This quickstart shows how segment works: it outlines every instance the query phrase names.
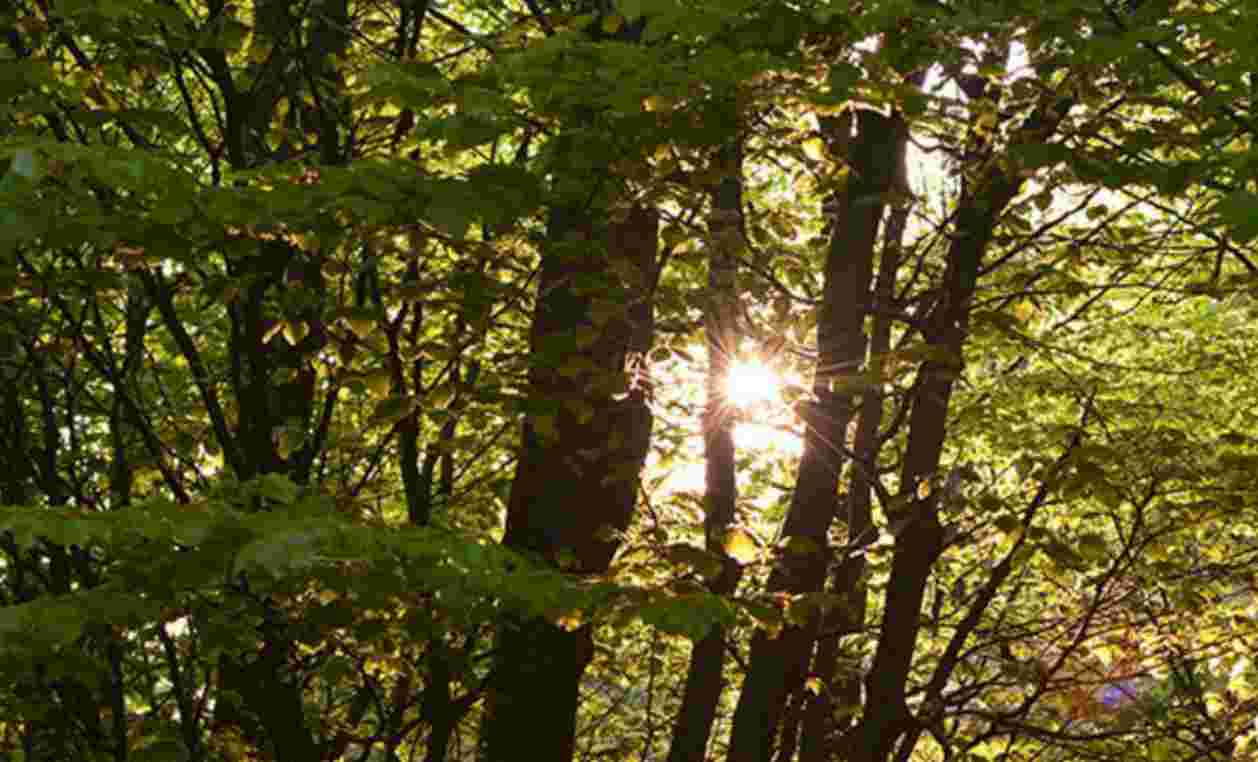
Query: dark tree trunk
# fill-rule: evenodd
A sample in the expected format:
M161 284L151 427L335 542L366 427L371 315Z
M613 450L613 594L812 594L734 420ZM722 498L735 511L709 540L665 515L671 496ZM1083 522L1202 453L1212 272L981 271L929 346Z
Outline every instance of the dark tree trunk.
M255 747L266 752L275 762L309 762L323 759L323 751L305 722L305 714L300 687L287 677L290 654L286 650L287 639L282 637L266 638L266 644L252 662L233 656L220 659L221 688L241 698L239 702L219 698L224 710L219 719L226 719L239 728Z
M722 557L722 573L708 585L711 592L721 595L733 594L742 575L739 565L725 554L723 537L735 521L737 496L733 415L727 406L725 387L732 357L737 353L740 334L738 327L737 254L740 247L742 211L741 149L736 142L723 149L717 159L723 177L712 193L712 209L709 224L710 248L708 282L711 303L705 319L708 366L704 422L705 466L705 530L707 550ZM693 645L682 698L668 756L669 762L703 762L722 689L727 632L719 625Z
M232 427L194 342L175 310L171 288L160 275L144 275L147 292L189 365L227 463L236 476L242 480L279 472L298 484L308 482L336 396L326 398L321 415L315 416L315 375L310 359L327 341L319 306L325 289L317 254L285 241L260 241L253 254L229 261L229 274L247 281L240 299L230 306L230 386L239 412ZM348 0L334 0L320 5L319 12L303 20L299 8L288 0L264 0L255 6L254 43L266 43L274 51L266 62L250 62L238 77L221 50L207 47L198 51L226 106L223 141L227 158L235 170L253 169L289 158L290 144L270 145L270 126L279 100L305 94L315 103L307 115L317 137L319 163L338 165L351 159L348 141L342 139L348 116L343 110L342 76L332 61L347 49L350 18ZM238 729L251 743L279 762L310 762L323 759L328 750L310 726L300 679L294 668L296 647L283 614L264 598L260 603L267 623L258 630L258 646L243 652L223 653L218 660L218 683L223 692L214 706L215 722ZM313 297L300 315L311 330L296 346L267 345L266 306L284 288L301 288ZM283 452L277 443L277 431L296 422L300 440Z
M794 492L781 536L808 540L808 549L786 554L770 575L768 590L794 594L820 591L824 581L828 557L828 531L837 511L839 475L845 460L842 453L857 394L841 383L845 375L857 373L865 359L866 341L864 331L877 232L888 194L894 192L899 176L899 152L906 127L898 116L888 117L866 109L847 114L856 119L857 135L851 136L847 117L827 122L829 143L850 165L848 186L831 201L837 208L825 268L824 294L818 326L818 361L814 382L815 402L804 417L807 433ZM804 679L817 631L816 621L805 626L786 626L776 638L761 630L753 637L750 662L734 718L729 755L730 762L761 762L770 758L788 694Z
M530 377L532 407L524 422L521 449L508 506L505 544L573 574L605 573L618 546L613 534L628 528L636 503L639 474L649 447L652 422L644 381L631 373L653 336L651 295L655 281L658 218L654 211L636 205L623 219L598 232L594 221L598 213L570 207L553 210L548 227L549 248L544 251L530 344L534 362ZM524 749L530 759L565 762L573 755L578 683L592 653L592 634L587 626L569 632L547 621L504 620L500 630L486 708L485 753L492 762L519 759ZM624 387L622 374L629 374L627 394L617 390Z
M804 714L801 738L801 762L825 762L829 748L827 741L833 731L842 728L835 721L836 715L845 718L843 724L854 720L860 709L859 677L847 671L839 675L840 643L843 637L860 631L865 625L867 602L864 580L865 560L863 553L849 552L848 556L839 560L831 575L831 591L839 601L826 617L812 671L820 689L810 697ZM851 549L872 543L876 538L872 520L872 489L879 448L884 396L878 387L866 393L862 399L854 444L846 522L847 546ZM869 348L870 362L877 363L890 347L891 318L884 312L891 307L900 259L900 248L908 218L909 206L898 206L889 215L875 288L875 306L881 312L874 320Z
M866 676L864 708L861 720L847 737L842 757L853 762L886 762L901 739L917 726L906 704L907 685L920 626L921 605L933 566L943 549L943 532L935 496L916 489L921 482L936 477L945 438L948 407L955 380L961 374L970 307L986 248L1002 213L1021 187L1022 176L997 162L989 162L987 170L961 198L939 299L924 321L923 338L939 352L921 367L910 414L908 440L900 478L906 506L887 519L899 526L873 664ZM1049 139L1072 104L1069 100L1053 99L1023 123L1012 143L1040 143ZM975 155L984 155L987 147L977 140ZM900 749L899 758L906 758L912 749Z

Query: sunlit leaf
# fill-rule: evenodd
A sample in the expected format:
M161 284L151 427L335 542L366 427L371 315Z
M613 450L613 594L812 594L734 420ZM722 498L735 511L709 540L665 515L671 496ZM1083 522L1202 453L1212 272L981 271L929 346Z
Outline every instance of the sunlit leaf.
M568 632L574 632L582 626L584 622L583 613L578 610L572 610L559 615L555 618L554 623L562 629Z
M366 386L371 393L376 396L383 396L388 394L391 388L392 382L392 374L386 369L377 369L364 375L363 380Z
M409 416L414 410L416 406L416 398L409 396L393 396L380 401L374 408L369 421L373 425L391 425Z
M759 555L759 548L754 538L747 530L736 527L727 531L723 546L726 554L741 564L747 564L757 559Z
M352 316L345 319L346 326L360 339L366 338L376 327L376 321L370 318L357 316Z
M924 500L930 497L932 493L932 484L930 479L924 478L918 481L916 489L916 495L919 500Z
M283 334L286 340L290 345L295 346L301 342L309 332L309 326L303 321L284 321L280 324L283 326Z
M805 154L808 158L814 161L821 161L826 159L826 147L824 141L819 137L813 137L803 142L802 147Z

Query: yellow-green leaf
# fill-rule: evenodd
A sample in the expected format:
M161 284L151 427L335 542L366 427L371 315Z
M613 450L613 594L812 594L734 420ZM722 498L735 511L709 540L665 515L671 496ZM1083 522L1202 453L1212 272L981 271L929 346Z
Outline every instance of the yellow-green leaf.
M391 374L385 369L379 369L367 373L364 377L364 382L371 393L378 396L383 396L389 393L391 386Z
M568 632L573 632L581 627L583 623L583 616L581 611L577 610L573 610L559 615L555 619L555 624L560 628Z
M802 147L805 154L808 158L814 161L820 161L826 159L826 149L824 141L819 137L813 137L803 142Z
M345 322L348 328L352 332L360 339L364 338L374 330L375 326L375 321L367 318L357 316L346 318Z
M403 419L412 413L417 401L411 396L395 396L386 398L377 404L370 418L369 422L374 425L391 425Z
M605 33L610 35L616 33L624 25L624 18L618 14L614 14L604 18L602 22L602 28Z
M759 549L754 539L747 530L735 527L726 532L724 547L726 554L741 564L747 564L756 559L759 553Z
M301 321L283 321L283 334L287 342L291 345L295 346L305 338L309 331L307 324Z

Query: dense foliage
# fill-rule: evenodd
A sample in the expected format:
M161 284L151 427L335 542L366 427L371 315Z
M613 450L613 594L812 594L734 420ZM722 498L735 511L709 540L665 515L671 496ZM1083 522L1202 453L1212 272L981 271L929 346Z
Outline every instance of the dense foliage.
M1220 760L1258 757L1258 488L1258 148L1258 7L1248 0L792 0L0 0L0 756L26 762L82 760L730 760ZM731 391L729 376L754 359L782 388L748 404Z

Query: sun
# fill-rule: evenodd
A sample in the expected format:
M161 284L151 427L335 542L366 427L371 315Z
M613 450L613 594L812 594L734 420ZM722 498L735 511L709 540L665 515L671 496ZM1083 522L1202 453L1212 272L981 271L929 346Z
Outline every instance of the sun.
M734 362L729 369L726 381L725 395L728 402L735 407L744 410L778 402L781 398L782 384L779 375L768 365L758 360L744 359Z

